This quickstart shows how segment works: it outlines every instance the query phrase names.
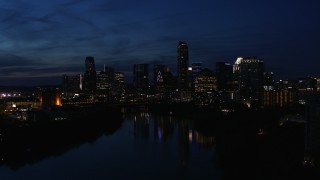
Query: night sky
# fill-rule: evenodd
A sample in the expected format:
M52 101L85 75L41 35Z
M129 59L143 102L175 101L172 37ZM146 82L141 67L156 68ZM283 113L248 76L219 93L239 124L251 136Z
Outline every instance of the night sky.
M0 86L16 85L21 86L51 84L61 84L62 74L75 75L85 71L84 61L86 56L94 56L97 70L103 70L103 64L116 68L114 70L126 72L127 82L131 81L133 63L150 63L150 73L154 64L168 64L174 74L176 73L176 50L179 40L185 40L189 46L189 62L203 62L203 66L207 67L213 70L217 61L223 61L234 63L237 57L255 56L264 60L267 71L273 71L277 78L293 78L311 76L320 76L320 16L320 0L314 0L180 0L56 0L52 1L36 0L1 0L0 5Z

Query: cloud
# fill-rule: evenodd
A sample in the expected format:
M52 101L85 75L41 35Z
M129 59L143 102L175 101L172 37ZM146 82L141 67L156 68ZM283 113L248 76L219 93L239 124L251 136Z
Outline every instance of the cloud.
M79 67L69 67L53 66L46 65L48 66L40 65L42 66L35 65L29 65L27 66L14 66L0 67L0 77L3 78L12 78L31 77L59 77L63 75L63 74L67 74L72 73L77 74L81 71L79 71Z
M12 54L0 54L0 67L10 67L19 65L20 66L27 66L36 64L36 61L31 59L19 56Z
M38 59L31 59L11 54L0 54L0 77L3 78L8 78L31 77L55 77L63 75L61 74L74 73L80 73L82 70L82 64L75 64L73 63L61 65L62 64L46 63Z
M113 45L112 55L120 55L125 53L127 49L130 44L130 39L128 38L119 38L121 39L117 39L115 43Z
M98 1L97 2L98 5L93 8L92 10L96 12L98 11L110 13L118 12L119 13L125 11L131 10L142 5L146 6L148 5L150 1L146 0L133 1L121 0L111 0L107 1L102 0Z
M70 0L72 1L65 2L58 5L58 6L62 8L65 7L73 6L78 4L81 3L88 1L90 0Z
M0 8L0 19L2 23L6 23L11 22L15 20L20 17L21 17L21 12L20 14L17 10L11 9Z

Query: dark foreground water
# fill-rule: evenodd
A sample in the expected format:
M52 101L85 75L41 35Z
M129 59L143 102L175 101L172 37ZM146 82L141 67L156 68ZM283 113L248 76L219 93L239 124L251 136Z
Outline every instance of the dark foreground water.
M221 168L217 164L216 138L210 133L205 133L195 129L193 121L187 118L179 118L168 115L157 115L143 111L134 111L125 114L122 121L118 126L114 126L110 129L97 128L98 133L88 134L89 138L80 136L57 142L53 139L46 139L28 142L24 144L26 140L7 143L9 144L2 143L0 170L0 180L29 179L35 180L66 179L209 179L213 180L222 178ZM25 145L14 144L16 143L21 143ZM86 134L85 129L82 134ZM2 142L7 139L1 139Z

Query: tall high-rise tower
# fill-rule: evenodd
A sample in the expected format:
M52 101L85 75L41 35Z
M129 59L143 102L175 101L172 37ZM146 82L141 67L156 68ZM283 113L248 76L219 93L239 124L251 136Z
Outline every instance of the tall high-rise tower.
M216 62L215 68L217 79L217 87L219 91L224 91L222 92L234 90L233 83L234 78L233 77L233 65L230 64L225 62Z
M234 72L236 75L238 79L239 83L239 89L241 98L252 99L261 99L262 95L264 79L264 64L263 60L256 58L254 58L250 57L246 58L239 57L236 61L234 67Z
M189 60L188 51L188 47L187 43L183 41L179 41L178 47L177 50L178 55L177 56L177 71L178 79L177 77L178 83L178 88L181 90L187 90L188 88L188 72Z
M95 93L96 89L96 72L95 68L94 57L87 56L85 60L85 68L86 68L84 76L84 89L86 93L91 93L89 94Z
M134 64L133 69L133 83L136 88L138 88L145 91L149 84L149 65L147 64Z

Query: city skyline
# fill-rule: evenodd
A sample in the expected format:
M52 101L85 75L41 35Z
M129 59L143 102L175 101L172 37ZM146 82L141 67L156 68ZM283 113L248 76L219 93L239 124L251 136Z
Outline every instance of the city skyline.
M104 1L98 0L90 1L82 0L45 2L36 0L28 1L21 0L19 1L1 2L1 9L0 18L2 22L0 26L2 32L0 36L0 85L22 85L61 84L61 74L73 74L84 73L85 69L83 62L86 56L95 56L96 70L103 70L103 63L127 75L132 74L132 64L161 64L166 64L176 76L177 65L176 61L177 57L176 50L178 41L182 40L187 42L189 47L189 65L193 62L202 62L205 67L214 69L215 63L221 61L234 63L237 57L255 56L263 59L266 65L266 71L274 71L277 78L294 78L319 75L317 67L319 65L316 52L320 51L317 43L320 39L320 24L317 19L319 12L319 2L310 0L301 2L293 1L253 1L239 2L235 1L213 2L200 2L186 1L182 4L177 1L145 1L133 2L124 0L120 1Z

